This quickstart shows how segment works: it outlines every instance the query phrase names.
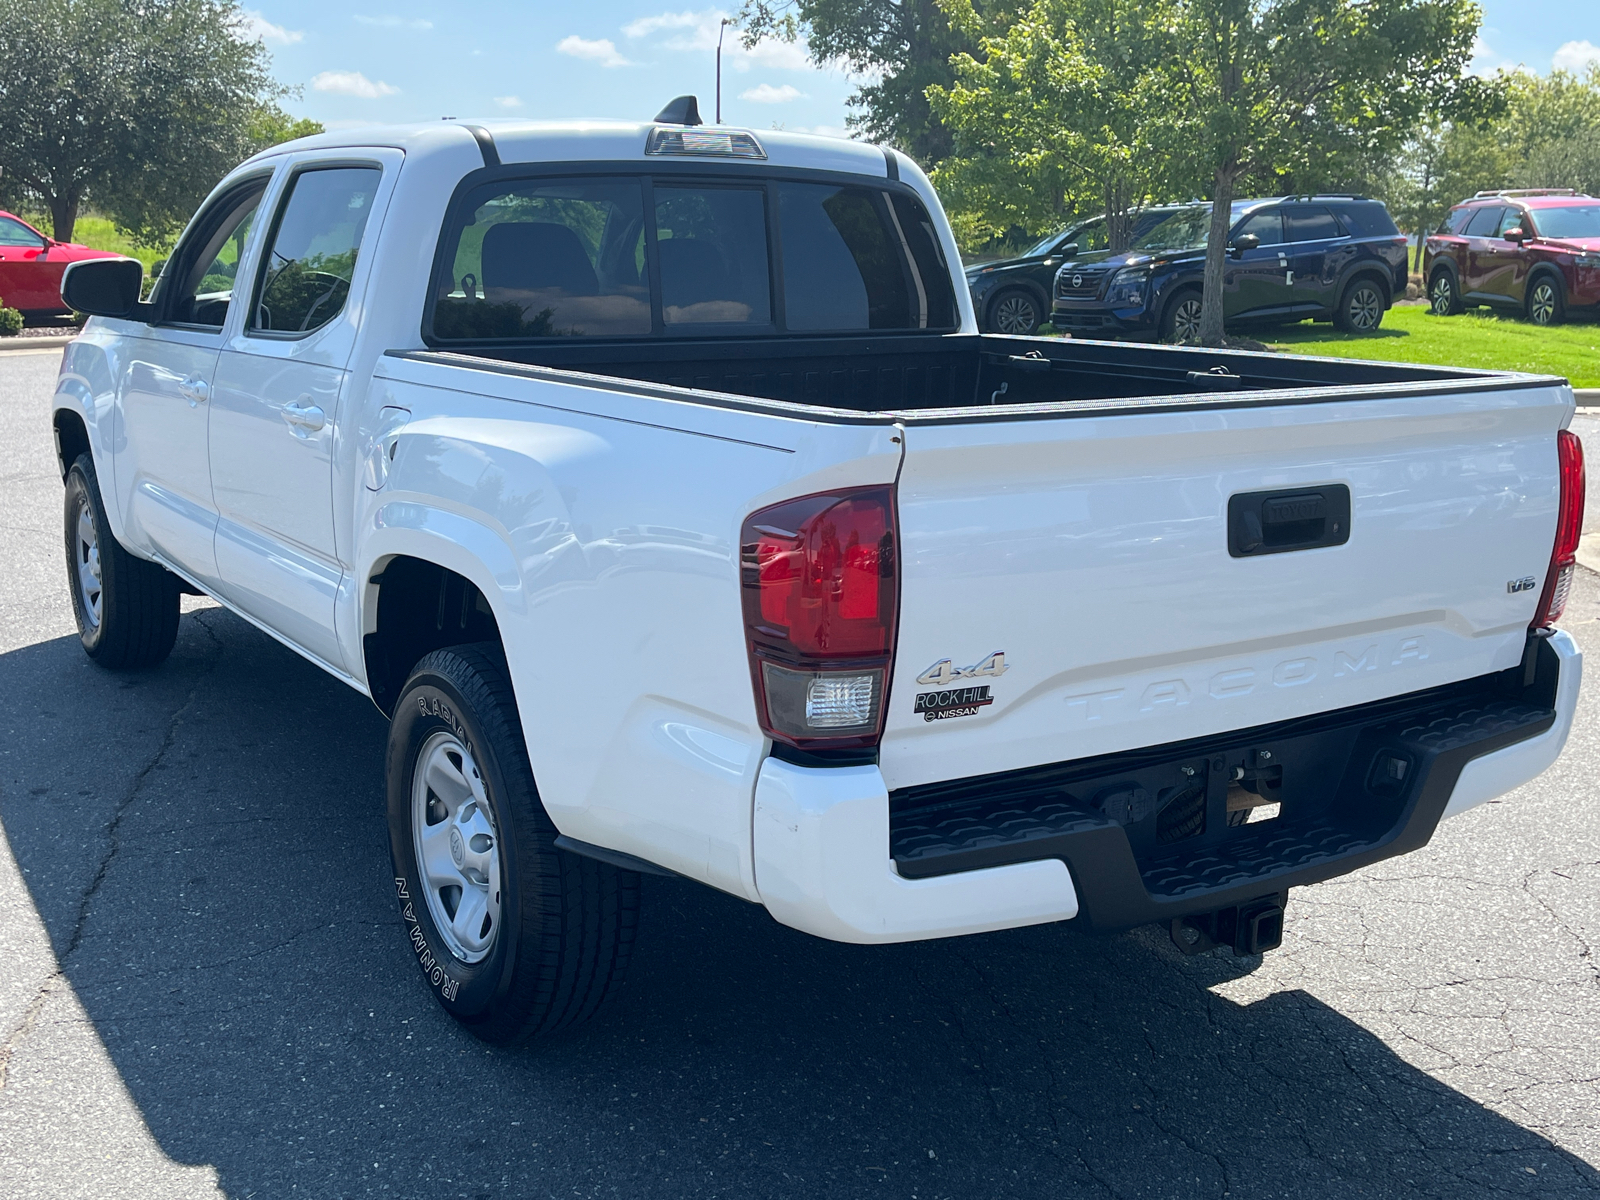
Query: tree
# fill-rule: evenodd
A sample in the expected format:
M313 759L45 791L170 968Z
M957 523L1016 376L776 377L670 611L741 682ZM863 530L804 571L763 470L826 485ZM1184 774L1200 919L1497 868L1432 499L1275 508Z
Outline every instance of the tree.
M934 181L966 212L983 211L991 233L1016 223L1032 228L1061 223L1069 211L1103 211L1111 250L1127 248L1138 211L1153 199L1165 199L1174 189L1173 166L1182 148L1164 141L1172 129L1164 83L1165 65L1176 51L1164 0L1039 0L999 35L987 36L971 0L942 0L954 26L978 44L978 55L959 53L954 60L956 79L952 86L927 89L935 112L956 135L956 153L937 168Z
M1213 208L1205 263L1201 341L1218 345L1223 337L1222 286L1227 239L1238 182L1249 174L1303 171L1331 147L1350 154L1397 146L1427 113L1468 113L1493 101L1494 88L1463 74L1482 14L1472 0L1175 0L1177 55L1170 65L1172 107L1198 167L1207 173Z
M263 46L240 38L241 14L232 0L0 0L0 159L5 177L35 193L48 209L56 239L68 240L87 196L124 227L153 242L177 229L215 182L253 149L251 131L271 128L281 90L271 79Z
M849 102L862 111L846 120L873 139L902 149L927 168L942 160L952 149L951 132L933 115L926 90L954 82L951 55L972 49L969 31L954 29L937 0L745 0L735 22L742 28L745 46L752 46L765 37L806 41L811 59L818 63L841 61L863 80ZM1021 0L992 0L979 8L1001 21L1022 5Z

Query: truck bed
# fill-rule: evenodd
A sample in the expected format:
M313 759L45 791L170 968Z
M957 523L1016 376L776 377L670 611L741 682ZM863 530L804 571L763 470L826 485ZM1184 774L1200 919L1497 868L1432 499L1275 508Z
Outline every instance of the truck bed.
M1329 389L1440 384L1455 388L1506 387L1519 378L1534 386L1554 381L1490 371L1146 344L996 335L953 334L838 338L754 338L656 340L601 344L553 340L542 344L449 346L450 353L719 393L858 412L959 409L981 406L1213 396L1243 400L1237 393L1314 389L1304 400L1330 399Z

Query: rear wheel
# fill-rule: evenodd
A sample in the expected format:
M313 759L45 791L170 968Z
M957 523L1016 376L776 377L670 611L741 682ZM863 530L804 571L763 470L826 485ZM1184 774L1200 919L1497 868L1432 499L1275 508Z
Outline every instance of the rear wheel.
M1379 329L1386 306L1386 299L1381 286L1373 278L1359 277L1346 284L1334 313L1334 327L1344 332L1369 333Z
M1179 292L1168 304L1160 322L1160 340L1170 343L1180 343L1195 342L1199 340L1202 309L1201 293L1195 289Z
M88 655L101 665L112 669L153 667L166 659L175 645L181 605L180 580L160 565L133 556L120 546L110 529L91 454L84 453L74 462L65 480L64 531L69 590L81 644Z
M1564 298L1562 285L1548 274L1542 274L1535 279L1528 289L1526 300L1527 317L1533 323L1539 325L1549 325L1561 323L1564 318Z
M1464 310L1458 293L1454 276L1447 269L1436 272L1429 284L1429 301L1432 312L1440 316L1458 315Z
M639 896L639 875L556 848L557 832L541 805L530 767L508 675L497 645L474 645L435 650L414 667L395 709L387 753L388 813L396 890L406 935L435 1000L453 1017L485 1042L511 1045L589 1019L622 982L633 944Z
M1010 289L1000 293L990 305L989 324L991 332L1013 335L1030 335L1036 330L1042 319L1040 306L1031 294L1020 289Z

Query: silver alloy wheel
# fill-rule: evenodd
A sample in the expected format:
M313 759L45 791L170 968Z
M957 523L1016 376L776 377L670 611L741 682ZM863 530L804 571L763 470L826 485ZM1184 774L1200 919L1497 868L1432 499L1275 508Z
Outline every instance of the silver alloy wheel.
M98 628L101 622L103 591L101 577L101 564L97 536L92 513L87 503L82 503L78 511L74 541L75 551L74 560L82 607L86 619L92 628Z
M1032 300L1023 295L1014 293L1001 299L994 309L993 322L1001 333L1015 335L1031 335L1038 323L1037 312Z
M1351 292L1347 313L1351 328L1359 332L1367 332L1378 328L1381 322L1383 309L1382 297L1373 284L1358 284Z
M1178 343L1197 341L1200 335L1202 308L1202 299L1195 297L1189 297L1182 300L1176 305L1173 316L1173 340Z
M1453 303L1453 285L1448 274L1441 274L1434 279L1430 292L1430 305L1435 315L1446 316L1451 315Z
M1529 296L1528 309L1529 317L1532 322L1539 325L1549 325L1554 321L1556 310L1556 296L1554 287L1548 279L1540 279Z
M424 742L418 754L413 775L412 804L413 842L426 900L434 923L454 956L466 963L478 963L492 951L499 930L501 913L501 860L497 836L479 770L460 740L449 731L437 731Z

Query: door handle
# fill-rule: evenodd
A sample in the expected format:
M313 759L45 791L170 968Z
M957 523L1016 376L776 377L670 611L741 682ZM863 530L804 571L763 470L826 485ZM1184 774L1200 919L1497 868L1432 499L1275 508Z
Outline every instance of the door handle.
M313 405L304 405L298 401L287 404L280 410L284 420L293 428L297 436L303 436L308 432L320 431L326 424L326 415L320 407ZM310 398L302 396L302 400Z
M194 407L209 400L209 385L205 380L195 376L191 376L182 380L177 386L178 393L189 402L190 406Z

